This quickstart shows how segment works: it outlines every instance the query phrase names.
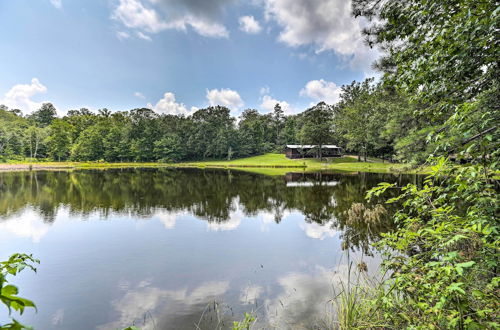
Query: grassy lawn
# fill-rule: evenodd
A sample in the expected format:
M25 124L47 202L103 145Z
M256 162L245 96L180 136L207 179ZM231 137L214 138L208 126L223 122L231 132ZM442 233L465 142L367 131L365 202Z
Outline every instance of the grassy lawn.
M181 168L186 167L209 168L229 168L242 170L269 175L282 175L292 171L302 171L333 170L353 172L393 173L417 173L417 171L409 169L407 165L376 162L358 162L356 158L348 157L332 158L320 160L318 159L287 159L284 154L267 153L263 155L231 160L220 160L188 162L171 164L161 163L140 163L136 162L124 163L75 162L40 162L12 161L4 164L0 164L0 170L24 170L29 169L30 165L33 169L94 169L119 168L140 167L176 167ZM425 173L425 169L419 169L418 173Z
M303 167L307 166L301 161L293 160L287 158L282 154L277 154L270 153L262 155L245 158L235 159L229 161L225 160L211 161L201 161L181 163L176 164L180 166L184 165L193 166L222 166L239 167L237 166L246 167Z
M355 172L389 173L393 172L416 173L416 171L408 169L406 165L376 162L358 162L356 158L348 157L332 158L321 161L318 159L287 159L284 154L267 153L263 155L227 161L216 161L190 162L176 164L173 166L180 167L213 167L236 168L247 170L254 172L267 172L264 174L273 174L277 175L289 172L291 168L301 169L307 171L311 171L324 169L344 171ZM419 173L424 172L419 169ZM266 168L265 170L259 168Z

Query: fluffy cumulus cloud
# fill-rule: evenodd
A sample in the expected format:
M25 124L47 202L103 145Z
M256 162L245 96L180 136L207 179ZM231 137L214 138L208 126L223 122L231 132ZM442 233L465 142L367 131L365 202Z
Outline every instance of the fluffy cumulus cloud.
M293 112L293 110L291 106L288 102L279 100L274 98L270 95L263 95L261 99L261 101L260 108L267 111L273 111L276 104L279 104L285 113L289 113Z
M151 8L147 8L138 0L120 0L112 13L111 18L120 22L125 26L132 29L139 29L147 32L154 33L158 32L167 28L167 24L163 21L155 10Z
M304 88L300 91L300 95L307 97L319 102L323 101L329 104L334 104L339 100L341 92L341 87L337 86L334 82L331 82L321 79L319 80L312 80L307 83Z
M281 28L279 36L280 41L290 46L295 47L309 45L313 45L317 52L331 50L349 62L351 66L367 70L378 54L363 44L362 32L363 21L359 19L354 19L351 14L351 0L345 0L265 0L265 15L266 19L277 23Z
M2 99L0 99L0 104L4 104L10 108L19 109L25 112L31 113L36 110L41 106L43 102L38 102L32 99L39 94L47 93L47 87L42 84L37 78L33 78L30 84L19 84L15 85L8 91L7 91Z
M136 37L147 40L151 40L150 34L157 33L166 30L173 30L186 31L190 28L202 36L220 38L225 38L229 36L229 33L225 26L218 21L224 1L203 1L195 0L185 1L173 0L169 1L163 0L150 0L148 4L140 0L119 0L111 13L111 18L128 28L137 31ZM202 10L209 2L214 2L215 8L221 8L218 10L208 7L207 11Z
M62 0L50 0L51 4L56 8L58 9L62 9Z
M237 110L241 109L244 105L244 103L240 96L238 92L230 89L213 89L211 90L207 90L206 95L207 100L208 100L210 105L213 106L219 105L227 107L232 110Z
M239 27L241 31L251 34L257 34L261 32L262 28L257 20L252 16L243 16L239 18Z
M189 115L197 109L193 107L189 110L183 103L176 102L175 93L168 92L164 94L163 98L158 101L154 106L150 103L147 104L147 107L150 108L156 112L164 114L181 115Z

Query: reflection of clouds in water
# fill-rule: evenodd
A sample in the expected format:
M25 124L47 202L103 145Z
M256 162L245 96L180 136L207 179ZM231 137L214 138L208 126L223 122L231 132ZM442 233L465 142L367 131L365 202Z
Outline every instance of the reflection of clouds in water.
M44 223L41 218L39 214L35 210L31 209L27 209L19 215L17 215L13 218L7 219L1 222L0 223L0 230L7 231L12 234L18 237L31 239L35 243L39 243L42 238L48 233L51 224Z
M232 202L231 210L229 213L229 217L226 221L216 222L207 222L207 227L209 231L231 231L237 229L241 223L242 219L246 217L242 209L242 207L239 201L239 198L234 198Z
M147 315L158 315L162 323L169 324L172 319L193 313L199 318L204 306L212 299L219 297L226 293L229 288L229 281L216 281L204 283L192 290L185 288L177 290L165 290L151 286L150 281L146 280L140 282L137 287L126 292L123 297L112 302L113 307L119 315L119 320L99 326L98 329L110 329L121 328L133 325L138 320L142 320ZM142 330L155 329L156 327L154 322L149 322L140 326ZM153 316L158 321L158 317Z
M260 228L262 232L268 231L270 226L276 223L276 215L273 213L268 211L260 212L256 215L247 215L243 210L244 207L240 204L236 198L234 203L233 201L232 211L229 214L229 219L225 221L219 222L207 222L207 227L209 231L229 231L237 229L241 224L243 219L256 220L260 221L261 225ZM287 211L283 211L280 215L281 221L293 213Z
M352 284L369 285L382 279L382 275L380 271L380 257L368 257L360 252L353 252L349 254L349 258L341 259L336 267L331 269L320 266L316 267L315 271L308 273L289 273L277 279L280 287L279 293L271 298L264 299L264 310L266 314L266 323L273 325L279 325L279 328L321 328L331 328L336 319L335 312L335 304L332 299L341 292L342 285L346 284L349 278ZM360 261L368 264L368 272L360 274L356 266ZM351 273L349 277L349 265L352 261Z
M232 213L231 212L230 217L227 221L219 222L207 222L207 227L209 231L229 231L237 229L241 223L242 220L244 216L238 214Z
M278 324L281 326L324 326L325 322L329 322L326 318L332 317L333 309L331 300L334 296L334 286L343 275L327 269L320 267L317 274L292 273L278 279L278 283L282 286L282 292L273 299L266 299L265 304L268 321L272 324Z
M166 229L172 229L176 226L175 225L178 215L175 213L157 213L155 216L159 218L160 222L162 222L164 225Z
M121 279L118 284L118 286L119 290L126 291L130 288L130 282L125 280Z
M264 290L263 287L256 285L252 285L250 284L242 289L240 293L240 302L244 304L251 304L255 302L260 297Z
M290 216L294 214L300 214L300 212L296 212L296 211L291 212L287 210L282 210L278 214L268 211L261 212L256 218L260 220L261 222L260 231L265 232L269 231L271 225L276 224L276 219L278 215L279 217L279 221L283 221Z
M241 224L244 219L257 220L261 222L260 230L264 232L268 231L270 226L276 223L276 213L269 211L262 211L255 215L250 215L245 213L243 205L239 203L239 198L235 198L232 203L227 220L221 221L208 221L204 220L206 223L208 231L229 231L236 230ZM160 209L156 211L153 217L158 219L164 225L166 229L174 229L177 221L182 217L186 216L197 217L191 211L187 210L168 211ZM297 211L291 212L286 210L282 210L279 215L280 220L282 221L291 215L303 215Z
M261 221L262 225L266 227L271 224L275 223L275 216L273 213L269 212L263 212L261 215Z
M64 319L64 309L59 309L52 315L52 319L51 322L54 326L62 324L62 323Z
M308 237L322 240L328 237L334 237L338 232L334 229L332 227L334 223L333 221L329 221L324 224L319 224L315 222L308 223L304 222L300 223L300 228L303 229Z
M177 211L157 210L159 211L155 212L154 217L158 218L160 222L164 225L166 229L174 229L175 227L176 221L183 216L189 214L185 211Z

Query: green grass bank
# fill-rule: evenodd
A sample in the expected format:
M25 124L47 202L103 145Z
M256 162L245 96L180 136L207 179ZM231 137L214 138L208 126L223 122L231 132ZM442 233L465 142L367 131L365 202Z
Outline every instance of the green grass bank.
M150 167L203 168L229 168L242 170L269 175L281 175L291 171L307 171L330 170L349 172L394 173L426 173L426 168L413 168L405 164L384 163L375 161L363 162L358 162L356 158L347 156L338 158L320 159L287 159L284 154L269 153L262 155L230 160L218 160L200 161L176 163L150 163L134 162L118 163L96 162L45 162L11 161L6 163L0 164L0 171L29 170L53 170L86 169L127 168Z

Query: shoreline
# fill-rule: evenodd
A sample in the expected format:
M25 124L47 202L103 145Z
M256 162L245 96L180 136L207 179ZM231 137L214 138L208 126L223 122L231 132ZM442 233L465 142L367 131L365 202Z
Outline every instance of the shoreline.
M403 164L371 163L356 162L312 165L308 164L293 165L285 164L246 164L242 163L234 164L212 163L208 162L204 163L118 163L65 162L26 163L0 163L0 173L7 172L36 171L64 171L88 169L99 169L104 170L108 169L131 168L188 168L211 169L230 169L254 172L262 172L263 174L282 175L292 171L301 171L308 172L326 170L345 172L384 173L391 174L423 174L427 173L426 168L414 169L410 169Z

